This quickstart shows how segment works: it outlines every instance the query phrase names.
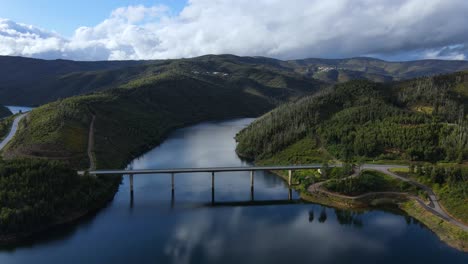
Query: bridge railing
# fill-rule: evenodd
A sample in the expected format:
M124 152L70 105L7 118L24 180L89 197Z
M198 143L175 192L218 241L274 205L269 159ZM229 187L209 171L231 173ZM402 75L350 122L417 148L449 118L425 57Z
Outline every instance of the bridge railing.
M101 170L81 171L78 173L82 175L88 173L91 175L128 175L129 177L131 197L133 201L134 179L134 175L171 174L171 182L172 192L174 195L175 183L175 174L184 173L211 173L212 199L214 203L215 173L226 172L239 172L250 171L250 179L252 195L253 200L254 177L255 171L271 171L288 170L289 199L292 197L291 187L292 183L292 173L297 170L320 169L326 165L316 164L311 164L309 165L301 165L279 166L261 166L227 167L216 167L194 168L184 168L162 169L152 169L130 170ZM343 164L334 164L326 166L330 167L341 167Z

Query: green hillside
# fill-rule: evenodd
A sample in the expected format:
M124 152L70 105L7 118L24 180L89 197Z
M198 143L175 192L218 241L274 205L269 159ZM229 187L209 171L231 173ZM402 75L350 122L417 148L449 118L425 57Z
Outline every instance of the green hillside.
M467 114L468 90L468 71L453 74L422 78L394 83L381 84L362 80L339 84L318 94L304 98L296 102L283 105L261 117L237 135L238 144L237 151L241 156L254 160L262 165L271 163L304 164L329 161L335 158L344 161L376 160L390 162L409 162L419 164L433 164L420 167L408 175L417 175L419 181L434 189L439 196L446 209L463 221L467 221L467 209L468 172L464 166L468 157L468 118ZM345 183L342 187L356 187L350 182Z
M118 88L56 101L33 110L21 124L17 135L5 151L3 155L7 158L28 156L64 160L79 168L88 168L89 164L87 153L88 132L92 116L96 115L95 132L95 151L98 167L115 168L124 166L129 159L158 144L173 129L202 121L241 117L249 117L258 116L272 109L278 104L316 91L322 87L323 83L292 73L285 74L266 68L252 68L228 64L223 67L238 68L232 73L194 72L217 62L208 60L195 66L181 62L176 65L161 65L156 68L148 67L147 74L133 80ZM153 70L168 67L165 71L158 74L150 74Z
M73 170L64 165L54 161L34 160L22 160L4 161L0 159L0 244L5 244L11 242L16 242L30 234L58 224L73 220L90 212L104 206L106 202L112 198L118 186L119 180L108 178L99 178L87 176L80 176Z
M267 83L272 87L288 85L293 85L294 80L271 75L295 76L311 80L314 79L331 84L358 79L367 79L379 82L407 79L427 75L454 72L468 68L468 61L449 61L433 60L406 62L389 62L368 58L339 59L335 60L323 59L312 59L285 61L261 57L240 57L232 55L208 55L189 59L149 61L122 61L80 62L61 60L50 61L16 57L0 56L0 104L27 105L38 105L73 96L86 94L118 87L134 81L154 77L160 74L177 69L193 76L202 75L215 75L245 77ZM262 75L267 71L270 72L266 76Z
M11 112L8 108L1 105L0 106L0 119L11 115L12 114Z
M311 137L339 159L348 159L358 156L362 156L375 159L398 159L421 161L438 161L461 162L468 157L467 119L466 115L468 86L468 71L455 74L424 78L389 84L380 84L367 81L353 81L337 85L319 94L302 99L296 102L283 105L259 119L237 136L239 143L237 150L241 155L253 159L264 159L272 156L303 138Z

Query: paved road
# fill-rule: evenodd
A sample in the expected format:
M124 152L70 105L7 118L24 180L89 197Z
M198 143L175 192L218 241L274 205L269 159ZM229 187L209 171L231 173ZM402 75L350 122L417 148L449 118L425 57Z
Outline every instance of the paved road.
M386 174L393 177L409 183L418 187L424 190L428 195L430 202L429 207L434 211L440 216L450 222L462 228L466 231L468 231L468 226L458 221L448 214L446 212L439 203L439 199L433 191L432 189L427 186L420 183L396 174L390 171L390 169L395 168L408 168L404 166L392 165L374 165L366 164L362 166L363 169L367 169L376 170Z
M18 125L22 118L23 119L27 114L27 113L19 115L15 118L11 129L9 133L6 138L2 141L0 143L0 150L1 150L12 140L16 133L18 129Z
M99 170L89 171L89 174L102 175L110 174L121 175L132 174L136 175L141 174L157 174L180 173L187 173L210 172L227 172L250 171L264 171L287 170L319 169L324 166L320 164L310 164L312 165L282 166L255 166L247 167L249 166L239 167L218 167L196 168L185 168L163 169L134 170ZM339 164L337 165L329 165L329 167L340 167L343 165ZM78 173L84 173L83 171Z
M420 188L425 191L428 195L430 202L427 206L422 200L417 197L413 197L423 206L428 210L447 221L448 221L460 227L466 231L468 231L468 226L458 221L448 214L446 212L441 206L437 197L431 188L422 184L401 176L390 171L390 169L401 168L408 168L408 166L396 165L381 165L369 164L365 164L361 166L361 170L375 170L383 173L390 176L409 183L414 185ZM320 182L309 186L308 191L311 192L324 191L320 189L324 182ZM349 177L355 177L359 174L357 172Z

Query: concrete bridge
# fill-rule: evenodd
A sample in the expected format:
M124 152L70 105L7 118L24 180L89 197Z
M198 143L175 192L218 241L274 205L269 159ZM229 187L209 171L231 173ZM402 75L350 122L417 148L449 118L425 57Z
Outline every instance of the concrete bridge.
M297 170L318 169L325 167L319 164L312 164L310 165L302 165L280 166L261 166L239 167L217 167L195 168L185 168L163 169L154 169L132 170L98 170L82 171L78 173L82 175L87 172L91 175L128 175L129 177L131 198L133 201L134 180L134 176L147 176L157 174L166 174L171 175L171 186L173 195L172 199L174 199L175 179L175 174L186 173L211 173L212 203L215 203L214 195L215 181L215 173L232 172L250 172L251 196L251 201L255 200L254 199L253 191L254 187L254 177L256 171L288 171L288 183L291 188L292 182L292 172ZM290 187L289 192L289 200L292 200L292 192ZM329 165L329 167L340 167L343 165L339 164L337 165Z

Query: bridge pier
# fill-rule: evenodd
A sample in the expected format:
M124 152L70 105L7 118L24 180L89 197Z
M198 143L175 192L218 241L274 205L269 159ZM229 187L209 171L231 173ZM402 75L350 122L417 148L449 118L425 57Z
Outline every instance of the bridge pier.
M214 189L215 179L215 174L213 171L211 177L212 185L212 189Z
M130 208L133 208L134 202L134 195L133 178L133 174L131 174L129 175L130 187Z
M133 181L133 176L135 175L131 174L129 175L130 185L130 191L133 196L134 187L133 184L134 186Z
M292 184L292 170L288 170L288 183L290 187Z
M172 191L174 191L175 187L174 173L171 173L171 183Z
M212 189L211 198L211 202L213 206L215 202L215 191L213 187Z
M171 208L174 208L175 202L175 193L174 189L172 189L171 194Z
M211 198L212 202L212 205L214 205L215 199L215 191L214 187L215 181L215 172L212 172L211 176L212 186L212 198L211 196L212 200Z
M254 189L255 188L251 187L250 198L251 201L254 201Z
M250 171L250 175L251 189L255 188L254 187L254 171Z

